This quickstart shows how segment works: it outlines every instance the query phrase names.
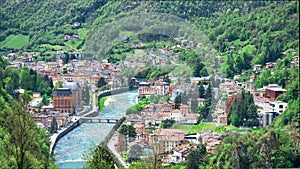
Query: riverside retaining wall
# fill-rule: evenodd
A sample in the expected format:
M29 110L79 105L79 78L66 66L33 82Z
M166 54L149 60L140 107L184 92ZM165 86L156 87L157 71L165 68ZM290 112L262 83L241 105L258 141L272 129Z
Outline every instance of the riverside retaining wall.
M53 154L53 151L58 140L64 136L69 132L80 125L83 121L82 120L80 124L80 120L79 119L76 121L70 126L64 130L60 133L58 135L54 141L53 146L50 146L50 153ZM123 87L121 88L115 89L103 92L98 95L98 100L99 102L101 98L104 97L116 94L119 94L124 92L129 91L129 87ZM96 111L86 116L89 117L94 117L98 115L100 113Z
M80 125L79 120L79 119L76 121L67 128L62 131L62 132L58 134L54 142L52 147L50 147L50 153L53 154L53 151L56 145L57 141L71 131L75 128L79 126Z

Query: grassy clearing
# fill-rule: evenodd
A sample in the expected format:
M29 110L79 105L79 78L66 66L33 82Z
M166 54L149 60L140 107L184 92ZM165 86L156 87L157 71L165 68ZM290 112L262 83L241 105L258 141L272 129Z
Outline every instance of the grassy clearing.
M78 29L78 34L81 39L86 39L88 33L88 29L80 28L82 29Z
M70 40L64 43L68 46L71 46L72 48L80 50L79 49L80 45L82 44L82 40Z
M70 46L75 49L80 50L82 50L83 45L82 45L84 40L87 38L88 30L83 28L79 29L78 30L78 35L80 38L80 40L70 40L65 42L65 45Z
M25 44L29 42L29 36L27 35L17 34L19 35L9 35L4 41L0 42L0 46L12 48L18 49L22 48Z
M171 127L175 129L180 129L184 131L186 135L187 134L194 134L199 130L209 130L213 131L217 128L216 127L213 123L207 122L202 122L196 125L192 125L180 124L175 124Z
M195 133L199 130L209 130L217 133L224 134L226 130L233 130L239 132L255 131L260 130L259 128L253 129L242 129L232 126L215 126L213 123L209 122L202 122L196 125L177 124L175 124L171 127L174 129L180 129L184 131L186 135L187 134L197 134Z
M48 50L55 50L56 51L61 50L65 50L66 48L66 47L58 45L43 44L41 44L40 47L45 49Z
M102 111L104 109L105 105L104 104L107 99L109 96L105 96L107 97L102 97L99 102L99 110Z

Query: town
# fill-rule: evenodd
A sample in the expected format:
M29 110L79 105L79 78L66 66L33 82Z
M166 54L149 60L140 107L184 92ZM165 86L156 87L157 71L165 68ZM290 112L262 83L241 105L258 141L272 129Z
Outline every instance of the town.
M92 60L82 60L80 52L57 52L56 61L37 61L37 57L27 51L20 55L13 53L1 57L11 62L9 67L18 70L25 67L49 78L55 87L51 95L45 98L38 92L32 92L32 99L25 108L31 114L33 119L39 127L45 128L51 133L56 133L73 123L73 118L89 112L92 108L92 99L98 92L110 89L132 85L132 90L137 90L136 104L144 100L151 100L156 97L165 101L148 102L140 111L133 112L128 111L123 125L131 126L135 129L133 137L128 142L127 136L117 131L113 137L115 149L124 156L129 156L128 163L141 158L143 150L151 149L166 163L179 163L186 162L188 154L200 144L205 145L207 153L214 154L216 148L222 141L225 136L232 133L242 133L253 128L261 128L272 124L273 120L288 108L288 103L275 100L278 96L286 94L286 90L277 84L270 84L261 88L254 88L254 82L257 77L252 75L247 82L239 82L240 75L236 75L233 79L223 78L219 72L216 76L194 77L189 77L184 84L180 77L176 77L171 74L159 77L156 81L152 82L141 79L125 77L123 73L124 69L142 67L149 65L159 66L174 63L171 58L178 58L178 53L173 51L174 47L167 47L160 49L160 54L149 53L130 60L126 60L121 64L114 64L105 59L101 61ZM242 127L240 131L227 129L221 132L216 132L212 130L198 130L193 133L170 127L174 124L183 124L192 127L201 123L210 124L216 127L221 126L227 127L229 123L228 115L232 100L238 97L243 92L248 92L251 96L257 109L255 115L257 122L253 125ZM276 66L276 62L269 62L264 65L254 65L253 72L258 73L263 69L272 71ZM182 44L175 47L192 48L196 46L193 42L188 43L185 39L177 40ZM206 103L212 106L205 118L199 111L197 107L205 107ZM292 67L299 67L299 56L295 56L290 62ZM219 64L223 63L223 58L217 55L216 60ZM18 89L17 94L25 93L25 89ZM140 156L130 156L136 153Z

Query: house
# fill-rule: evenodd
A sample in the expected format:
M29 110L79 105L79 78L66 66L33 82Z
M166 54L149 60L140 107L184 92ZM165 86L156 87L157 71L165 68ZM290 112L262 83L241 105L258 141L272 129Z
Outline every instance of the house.
M210 76L206 76L208 77L192 77L190 78L191 84L197 84L201 82L210 82Z
M152 95L156 95L165 96L171 93L169 85L169 83L164 82L161 80L157 80L154 85L155 86L150 86L150 83L145 82L141 82L139 83L138 92L138 96L143 96L150 97Z
M42 95L38 92L33 92L33 98L40 98L41 96Z
M42 102L42 98L34 98L33 100L29 102L27 109L28 109L28 112L33 113L34 113L38 112L41 107L43 103Z
M24 52L24 55L26 62L33 62L33 55L27 52Z
M161 129L154 130L152 136L151 134L149 142L150 146L153 146L155 153L159 153L157 154L169 152L180 143L184 141L184 131L177 129L163 129L159 128Z
M64 40L70 40L71 38L71 36L69 35L65 35L64 38Z
M126 124L128 125L132 125L144 123L144 119L143 116L141 116L137 114L129 114L131 115L127 115L126 118Z
M56 68L60 65L56 62L47 62L45 66L45 70L46 69Z
M261 65L260 64L256 64L255 66L254 64L253 71L254 72L260 72L261 70Z
M295 56L294 58L293 56L291 63L291 67L299 67L299 56Z
M46 115L40 114L36 114L32 116L32 119L37 123L41 123L45 129L46 128L47 128L48 125L47 120L48 116Z
M184 115L179 109L175 109L171 111L170 115L171 119L175 120L176 121L180 121Z
M269 102L275 101L277 97L281 94L285 94L286 92L287 91L280 86L276 84L269 84L268 86L264 86L263 88L258 89L254 91L254 96L253 94L255 104L261 108L264 110L262 111L270 111L266 109L269 107Z
M218 115L217 122L218 125L221 126L226 126L227 124L227 115L225 114L221 114L223 115Z
M55 117L59 127L60 127L60 128L65 126L69 121L69 114L67 113L61 113L57 114L54 116L51 117Z
M199 114L187 113L186 113L182 119L183 120L179 120L179 123L186 124L196 124L200 121L199 120L200 115Z
M212 134L213 132L209 130L198 130L196 136L197 140L202 144L204 144L203 141L203 137L207 136Z
M17 57L19 56L15 53L11 53L6 56L10 59L18 58Z
M286 90L279 86L275 84L276 85L270 85L266 88L265 93L266 93L266 97L270 99L270 101L274 101L280 94L285 94L286 92Z
M207 153L212 154L214 154L214 152L216 148L221 142L221 140L216 141L210 142L206 144L206 149Z
M219 145L223 139L223 136L219 134L213 133L208 135L207 135L203 137L202 138L202 143L206 145L206 149L207 153L214 154L215 148L216 150L217 145Z
M286 110L288 105L286 102L280 101L272 101L274 102L270 102L270 112L276 112L280 114Z
M272 69L276 67L277 63L275 62L267 62L266 65L266 69Z
M72 38L72 40L80 40L80 37L77 35L73 35Z
M80 22L74 22L72 26L73 28L77 28L80 27L81 23L80 25Z
M134 124L134 126L135 130L136 128L136 133L139 135L143 133L145 126L145 125L141 123L138 123Z
M187 161L187 157L188 155L191 151L196 149L197 144L190 145L188 144L181 144L177 146L172 150L173 153L170 158L170 161L168 162L175 163L180 163L185 162Z

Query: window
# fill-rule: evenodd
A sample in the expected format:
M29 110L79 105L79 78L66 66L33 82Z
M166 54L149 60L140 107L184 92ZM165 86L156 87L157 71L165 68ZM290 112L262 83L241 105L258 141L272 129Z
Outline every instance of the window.
M283 106L284 105L279 105L279 109L280 107L282 110Z

